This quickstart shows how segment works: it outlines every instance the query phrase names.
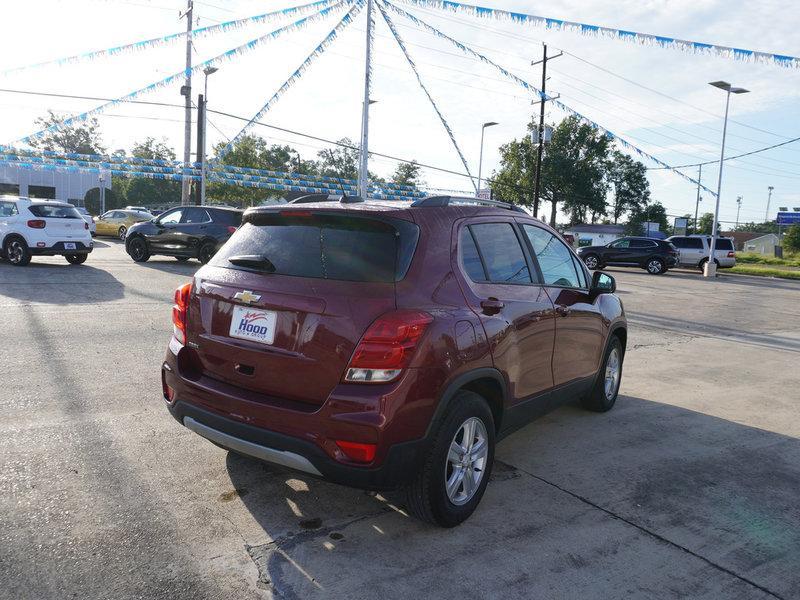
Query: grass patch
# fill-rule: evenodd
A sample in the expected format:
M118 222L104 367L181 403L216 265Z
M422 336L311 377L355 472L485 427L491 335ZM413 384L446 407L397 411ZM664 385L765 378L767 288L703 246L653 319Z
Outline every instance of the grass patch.
M800 267L800 255L787 253L784 258L777 258L773 256L767 256L756 253L737 253L736 259L738 263L766 265L785 266Z
M740 274L779 278L800 280L800 269L784 268L778 268L767 265L758 265L754 264L744 265L737 264L737 266L727 269L720 270L721 273L728 272Z

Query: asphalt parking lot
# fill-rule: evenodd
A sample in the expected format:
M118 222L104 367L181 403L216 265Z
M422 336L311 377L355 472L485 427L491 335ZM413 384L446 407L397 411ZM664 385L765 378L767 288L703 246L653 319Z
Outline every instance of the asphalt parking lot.
M0 362L3 366L0 384L0 598L409 598L799 598L800 586L800 283L726 275L710 282L689 271L655 277L638 270L611 269L628 312L630 331L621 395L614 410L601 416L567 405L500 443L493 479L476 514L454 530L435 529L409 518L381 497L321 482L227 453L179 426L162 405L159 368L170 334L171 295L200 265L158 257L145 264L133 264L117 241L100 241L85 266L70 266L61 258L36 258L27 269L0 263Z

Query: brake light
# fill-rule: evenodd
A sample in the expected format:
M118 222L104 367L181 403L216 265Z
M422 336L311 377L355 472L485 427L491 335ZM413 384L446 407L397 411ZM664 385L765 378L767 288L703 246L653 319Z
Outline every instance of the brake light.
M728 258L735 258L735 256L736 256L734 251L729 251L727 255Z
M373 461L376 453L376 444L359 443L337 440L334 442L340 450L344 453L347 458L355 462L359 462L368 463Z
M237 227L232 226L228 226L227 229L228 233L231 234L235 233L237 229Z
M410 363L419 342L433 318L430 314L421 311L400 310L387 313L377 318L365 332L355 350L345 373L345 382L365 382L382 383L395 380Z
M188 311L189 301L192 289L192 283L188 283L176 289L174 296L174 304L172 310L173 334L177 341L185 345L186 341L186 328L188 317Z
M282 210L279 214L284 217L312 217L312 211L291 210Z
M87 230L89 229L89 225L87 221L86 223L84 220L84 229Z
M46 226L46 221L44 220L39 219L35 219L33 220L28 220L27 222L27 226L31 228L38 229L44 229Z

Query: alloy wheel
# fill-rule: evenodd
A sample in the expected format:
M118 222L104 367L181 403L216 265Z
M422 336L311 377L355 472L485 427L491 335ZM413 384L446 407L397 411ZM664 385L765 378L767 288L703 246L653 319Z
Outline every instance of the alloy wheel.
M648 262L647 267L648 272L652 274L657 274L661 272L663 267L661 262L655 259Z
M448 498L454 505L464 505L473 497L480 486L485 472L488 455L488 435L483 421L475 417L470 417L460 426L452 440L448 453L445 474L445 485Z
M620 378L620 360L618 348L613 348L607 359L605 372L604 385L604 392L607 400L611 400L616 393Z
M120 227L118 231L119 239L123 241L126 239L127 231L125 227Z
M12 240L8 246L7 251L7 257L9 261L13 264L17 264L21 262L24 256L25 251L20 241L16 240Z
M598 261L597 257L593 256L588 256L584 261L585 265L590 269L596 269L598 265Z

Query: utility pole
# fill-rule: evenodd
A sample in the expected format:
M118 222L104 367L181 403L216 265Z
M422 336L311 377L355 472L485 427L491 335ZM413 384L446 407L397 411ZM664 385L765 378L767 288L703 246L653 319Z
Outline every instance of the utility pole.
M769 212L771 200L771 196L774 188L774 186L768 186L768 199L764 222L767 223L769 220Z
M371 54L370 42L372 38L373 24L373 0L367 0L366 54L365 57L365 72L364 95L362 113L362 120L360 154L358 178L358 195L366 201L368 192L368 138L369 110L370 100L369 96L370 88Z
M542 95L540 99L540 109L539 124L537 133L538 143L537 149L536 168L533 204L533 216L537 217L538 213L541 179L541 169L543 154L544 139L545 139L544 127L546 92L546 81L547 61L561 56L563 52L548 58L547 49L547 45L543 43L543 59L540 61L532 62L531 65L542 64L542 74L541 89Z
M191 160L191 129L192 125L191 84L192 52L193 5L193 0L187 0L187 12L181 16L187 18L186 54L185 73L185 83L181 90L181 93L185 99L184 153L183 168L185 172L189 167ZM191 188L191 179L184 176L182 180L181 205L189 205Z
M702 163L699 167L697 187L696 204L695 216L694 221L694 233L697 234L698 232L698 219L699 203L702 199L700 193L701 188L702 168Z
M198 101L197 130L197 151L196 156L201 165L201 181L195 183L194 192L196 206L204 204L204 191L205 165L205 133L204 129L206 101L203 94L198 94Z
M737 199L737 211L736 224L735 228L738 229L739 222L739 218L742 200L742 196L738 196Z

